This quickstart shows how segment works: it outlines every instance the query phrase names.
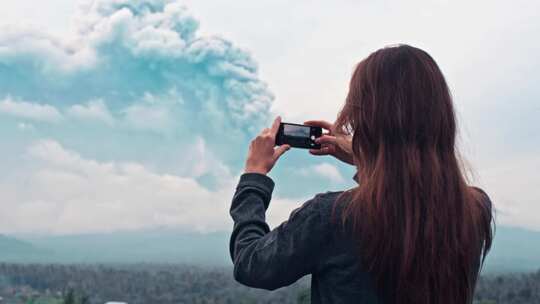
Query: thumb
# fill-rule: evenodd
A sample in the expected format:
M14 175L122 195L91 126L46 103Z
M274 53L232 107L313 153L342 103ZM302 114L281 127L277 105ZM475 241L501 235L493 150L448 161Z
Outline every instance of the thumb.
M274 150L274 160L277 161L277 159L287 151L290 149L290 145L282 145L280 146Z

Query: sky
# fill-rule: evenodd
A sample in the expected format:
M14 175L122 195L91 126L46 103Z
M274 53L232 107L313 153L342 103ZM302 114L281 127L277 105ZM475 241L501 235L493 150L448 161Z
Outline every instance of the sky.
M232 224L227 213L231 198L242 170L249 140L278 114L291 123L313 119L334 120L347 94L348 81L356 63L380 47L403 42L425 49L434 57L446 76L456 104L460 126L459 147L472 174L471 183L486 189L497 209L497 224L540 230L540 124L539 57L540 1L326 1L120 0L53 0L49 1L5 0L0 5L0 184L0 234L74 234L168 227L201 232L230 230ZM354 170L328 157L312 157L305 151L293 150L287 153L270 174L277 184L268 217L273 226L286 218L289 212L317 193L352 187Z

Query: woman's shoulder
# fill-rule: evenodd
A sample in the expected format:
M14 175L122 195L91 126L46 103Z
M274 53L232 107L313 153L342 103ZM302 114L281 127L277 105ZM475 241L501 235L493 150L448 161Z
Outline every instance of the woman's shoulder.
M489 196L482 188L475 186L470 186L470 188L475 198L475 201L481 204L481 206L490 210L492 209L492 202Z
M483 195L488 196L488 195L482 188L475 186L469 186L469 188Z
M319 193L315 195L312 199L310 199L307 203L311 204L318 209L326 209L331 207L338 201L345 191L326 191L328 192Z
M314 198L320 201L327 202L334 202L346 191L327 191L325 192L316 194Z
M320 216L321 220L321 224L324 224L332 222L331 219L335 217L339 212L342 201L346 200L344 198L346 191L326 191L328 192L318 193L312 198L308 200L299 208L293 211L293 214L298 212L307 213L316 213Z
M475 212L479 218L478 219L483 223L486 228L486 234L491 236L494 223L494 210L492 202L488 194L482 189L478 187L470 187L470 188L472 191L473 196L472 203L476 205L477 209L476 208L477 212Z

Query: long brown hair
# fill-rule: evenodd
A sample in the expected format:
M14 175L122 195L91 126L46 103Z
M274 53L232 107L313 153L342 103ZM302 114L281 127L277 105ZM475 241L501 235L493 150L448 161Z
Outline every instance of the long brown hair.
M492 218L489 198L478 189L468 187L456 150L456 119L451 96L443 74L431 56L423 50L406 45L379 49L357 65L352 77L346 103L335 124L336 131L352 134L353 151L360 185L350 191L349 201L343 212L343 223L351 223L360 240L359 248L362 261L383 298L389 303L436 303L440 304L471 303L477 276L492 240Z

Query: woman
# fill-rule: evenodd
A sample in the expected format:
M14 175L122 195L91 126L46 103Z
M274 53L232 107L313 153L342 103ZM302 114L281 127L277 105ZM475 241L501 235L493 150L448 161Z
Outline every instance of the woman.
M312 274L312 303L471 303L477 277L492 240L492 224L491 201L482 190L467 186L456 152L456 121L451 96L443 75L430 55L420 49L405 45L378 50L358 64L353 74L346 102L334 124L313 120L305 123L323 127L330 132L317 140L324 145L320 150L310 150L313 155L331 155L357 168L356 187L344 192L329 192L317 195L292 213L287 221L271 231L265 221L265 211L269 204L274 183L266 175L289 146L274 147L274 140L280 121L278 117L270 129L266 129L251 143L245 169L232 202L231 213L235 223L230 245L236 280L248 286L273 290L291 284L307 274Z

